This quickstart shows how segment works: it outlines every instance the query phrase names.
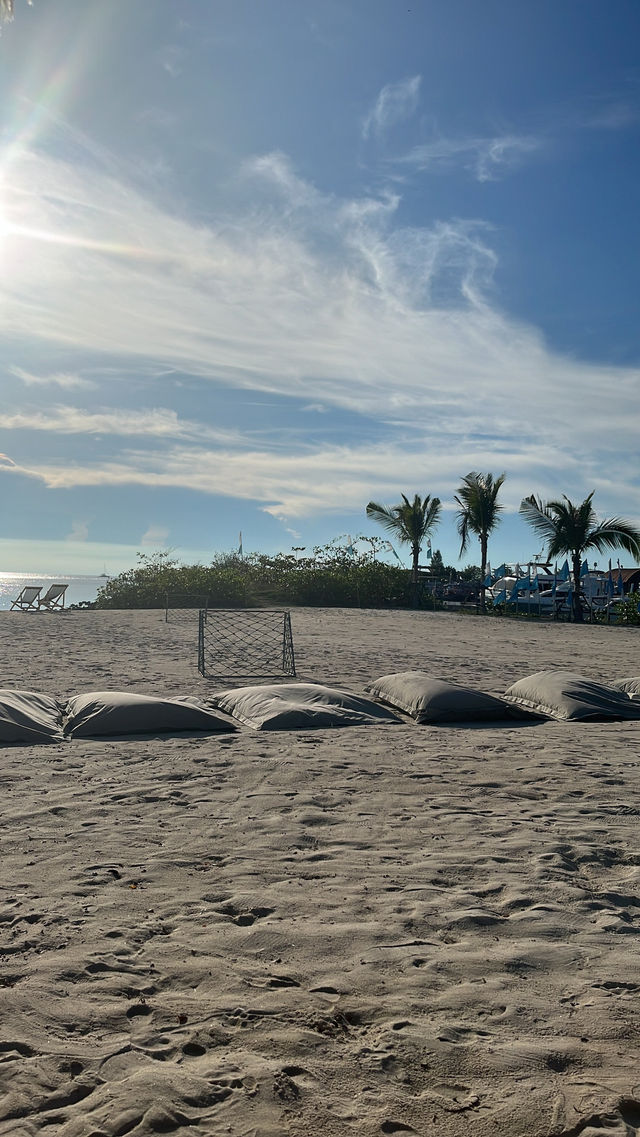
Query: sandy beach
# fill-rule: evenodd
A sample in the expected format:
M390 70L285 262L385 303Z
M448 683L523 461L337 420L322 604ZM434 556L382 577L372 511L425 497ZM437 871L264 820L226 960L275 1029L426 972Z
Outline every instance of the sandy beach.
M2 875L0 954L0 1136L147 1137L159 1133L230 1134L234 1137L378 1137L382 1134L436 1134L440 1137L619 1137L640 1132L640 855L640 722L422 726L407 720L397 725L302 731L88 740L0 748ZM605 681L640 673L638 629L493 620L448 613L302 609L291 611L298 677L363 693L367 682L387 673L415 668L498 695L514 680L543 669L567 669ZM207 698L221 685L197 673L197 619L162 612L70 611L60 614L0 613L1 687L34 690L64 700L83 691L108 689Z

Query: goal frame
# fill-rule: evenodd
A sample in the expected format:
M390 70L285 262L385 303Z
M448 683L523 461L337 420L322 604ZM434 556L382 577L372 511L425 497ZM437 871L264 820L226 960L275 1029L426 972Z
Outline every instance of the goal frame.
M198 670L206 678L220 678L254 679L296 677L296 670L290 611L275 609L219 609L207 608L199 611L198 654Z

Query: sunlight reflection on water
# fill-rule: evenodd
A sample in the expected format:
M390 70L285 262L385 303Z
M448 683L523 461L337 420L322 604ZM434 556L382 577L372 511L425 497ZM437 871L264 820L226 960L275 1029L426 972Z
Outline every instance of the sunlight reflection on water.
M98 576L90 576L38 573L33 574L2 572L0 576L0 611L10 609L11 605L23 588L28 585L41 585L44 593L51 583L68 584L65 600L65 607L85 601L92 601L96 599L98 589L106 584L106 578Z

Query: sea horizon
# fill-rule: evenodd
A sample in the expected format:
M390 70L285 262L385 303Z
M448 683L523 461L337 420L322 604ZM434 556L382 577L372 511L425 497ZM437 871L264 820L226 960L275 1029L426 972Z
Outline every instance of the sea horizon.
M31 585L42 586L43 595L50 585L55 583L66 584L65 608L76 604L95 601L99 588L104 586L109 578L106 574L84 574L62 573L45 571L35 572L21 571L19 572L0 572L0 611L10 610L13 603L24 587Z

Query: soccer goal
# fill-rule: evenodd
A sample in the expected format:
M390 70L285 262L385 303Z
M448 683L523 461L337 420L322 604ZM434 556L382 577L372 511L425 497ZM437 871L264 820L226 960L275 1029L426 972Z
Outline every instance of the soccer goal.
M258 609L210 609L199 611L198 666L202 676L216 678L275 678L283 676L295 677L296 673L290 615L289 611Z

